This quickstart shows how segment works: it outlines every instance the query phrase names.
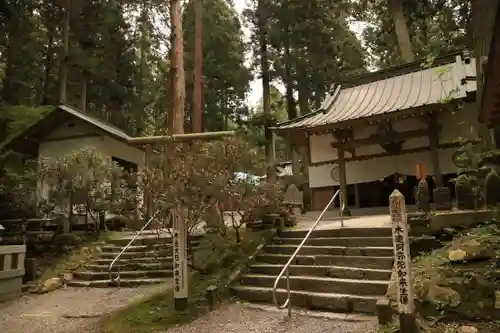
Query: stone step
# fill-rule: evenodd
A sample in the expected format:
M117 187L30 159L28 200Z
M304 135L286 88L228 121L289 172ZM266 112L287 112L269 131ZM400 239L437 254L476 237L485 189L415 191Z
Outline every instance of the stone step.
M119 275L121 279L153 278L157 278L172 277L173 275L172 270L149 270L123 271L119 271L113 270L112 277L116 278ZM90 281L101 280L105 280L109 278L109 271L77 271L73 273L76 279L81 280Z
M379 297L377 296L365 296L344 294L326 293L322 293L291 290L292 307L301 307L313 310L320 310L336 312L343 312L376 313L376 303ZM249 302L266 303L273 303L272 288L241 286L234 286L230 288L233 295ZM284 289L277 289L277 298L281 306L287 297L287 291Z
M390 280L391 270L357 268L353 267L338 266L302 265L289 265L289 271L291 276L319 276L337 278L357 279L374 280ZM263 264L255 264L249 267L249 272L253 274L271 275L276 277L280 273L284 266L283 265Z
M120 258L118 259L131 259L147 257L164 257L172 254L172 250L171 249L168 249L164 250L153 251L139 252L131 252L127 251L121 254ZM105 252L101 252L99 255L100 258L105 258L114 259L118 254L119 253Z
M385 295L390 281L368 280L342 279L325 277L309 276L290 276L290 288L295 291L304 291L324 293L346 293L354 295ZM277 276L252 274L246 274L242 276L241 285L257 287L272 288ZM283 277L278 284L278 288L282 289L286 288L286 278Z
M394 255L394 251L392 247L349 247L327 246L314 246L306 245L301 248L299 253L303 255L332 255L355 256L372 256L381 257ZM285 254L293 254L296 250L298 246L296 245L269 245L264 248L264 253Z
M392 237L392 232L391 228L344 228L340 229L333 229L315 230L311 233L310 238L320 238L343 237ZM310 230L286 230L280 233L280 237L285 238L299 238L303 239Z
M393 246L393 242L392 237L319 237L315 238L310 238L306 241L305 245L318 246L335 246L358 247L368 247L372 246L377 247L389 247ZM297 244L297 245L301 243L303 239L301 238L286 238L276 237L273 241L274 244L285 244L290 245Z
M128 265L147 264L162 263L168 263L172 264L173 258L170 256L165 256L163 257L149 257L131 258L125 259L127 258L121 258L116 261L115 266L119 265L123 266ZM93 260L93 264L102 265L107 265L109 266L112 262L114 258L98 258Z
M140 236L134 240L133 245L144 245L165 244L172 244L172 239L169 234L167 237L164 232L160 237L151 234L146 236ZM132 240L133 236L129 236L131 237L112 239L108 240L107 243L117 246L126 246ZM191 244L194 246L198 245L200 240L204 235L190 235Z
M171 260L170 262L150 263L135 263L129 264L121 262L117 262L113 267L113 271L116 271L117 269L124 270L171 270L173 266ZM108 272L109 265L99 264L95 264L93 263L85 265L86 270L96 272Z
M173 246L170 244L152 244L150 245L133 245L129 246L126 250L126 252L146 252L150 251L161 250L169 249ZM125 247L126 246L107 245L106 245L102 247L102 252L119 254Z
M297 255L293 263L295 265L322 265L345 266L363 268L392 269L393 257L354 256L328 255ZM280 264L285 265L290 258L290 255L282 254L274 254L265 253L257 255L256 263Z
M132 279L125 279L121 278L119 282L108 279L100 280L87 281L74 279L75 280L68 281L67 285L75 287L93 287L97 288L118 287L133 287L142 285L159 284L168 282L170 280L167 278L154 278Z

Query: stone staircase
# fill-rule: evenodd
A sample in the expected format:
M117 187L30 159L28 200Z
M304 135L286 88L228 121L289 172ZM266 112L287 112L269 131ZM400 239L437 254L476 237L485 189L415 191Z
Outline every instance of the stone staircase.
M108 241L101 249L99 255L88 264L73 273L74 279L68 282L68 285L78 287L109 287L114 286L131 287L140 285L164 283L173 275L172 240L169 236L164 235L159 237L148 236L146 237L139 237L121 256L113 266L113 278L116 279L118 270L120 272L120 276L119 280L111 280L109 276L109 266L115 258L129 242L131 238L116 239ZM197 240L192 238L193 245L196 245Z
M376 313L376 301L386 293L389 283L393 261L393 248L390 228L345 228L343 229L315 230L300 251L290 269L290 278L292 306L324 311L345 312ZM257 255L256 261L242 277L239 284L231 287L233 295L249 302L273 303L272 288L277 276L305 236L308 231L290 230L284 232L273 240L273 244L265 247L261 253ZM286 298L286 280L284 276L278 286L278 299L281 305Z

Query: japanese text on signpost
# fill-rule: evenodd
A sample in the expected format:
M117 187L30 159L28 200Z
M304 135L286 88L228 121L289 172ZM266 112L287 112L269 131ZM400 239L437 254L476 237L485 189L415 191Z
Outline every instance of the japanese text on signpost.
M408 314L413 313L414 309L413 292L411 282L411 262L406 211L404 196L396 189L389 198L390 204L390 212L391 218L395 260L396 275L398 287L398 304L399 312Z

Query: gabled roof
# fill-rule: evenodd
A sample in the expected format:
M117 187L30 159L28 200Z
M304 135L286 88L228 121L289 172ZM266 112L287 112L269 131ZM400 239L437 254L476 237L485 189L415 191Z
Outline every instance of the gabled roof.
M90 114L83 113L77 110L65 105L61 105L55 110L60 110L70 114L88 123L97 127L111 135L122 139L127 140L132 138L122 130L117 127L97 118L89 115Z
M445 98L461 99L476 91L476 83L465 78L475 78L475 61L470 58L467 64L461 57L461 51L439 58L438 66L430 68L422 68L422 61L417 62L368 74L345 83L340 83L326 98L319 110L298 119L278 124L277 130L298 129L309 130L322 126L338 124L339 126L348 121L389 114L390 113L439 103Z
M14 137L1 148L4 149L30 153L34 153L36 147L32 143L37 143L55 129L59 124L76 118L90 125L120 141L128 142L131 137L122 130L104 121L90 115L81 112L66 105L60 105L46 115L23 132Z

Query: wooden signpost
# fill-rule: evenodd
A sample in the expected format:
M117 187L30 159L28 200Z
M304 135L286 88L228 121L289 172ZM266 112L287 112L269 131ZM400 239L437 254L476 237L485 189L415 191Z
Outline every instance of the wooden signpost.
M173 255L174 301L174 308L177 310L183 310L187 308L188 292L188 286L187 257L188 259L187 250L187 241L188 233L186 229L186 224L183 220L181 215L173 211Z
M396 189L389 197L390 210L390 214L392 225L392 230L394 251L395 263L398 291L397 295L398 299L398 309L400 322L401 332L408 333L416 333L417 329L415 316L414 297L411 273L411 259L408 232L408 228L405 199L402 193Z
M427 169L426 164L421 162L416 165L416 176L417 180L425 179L427 176Z

